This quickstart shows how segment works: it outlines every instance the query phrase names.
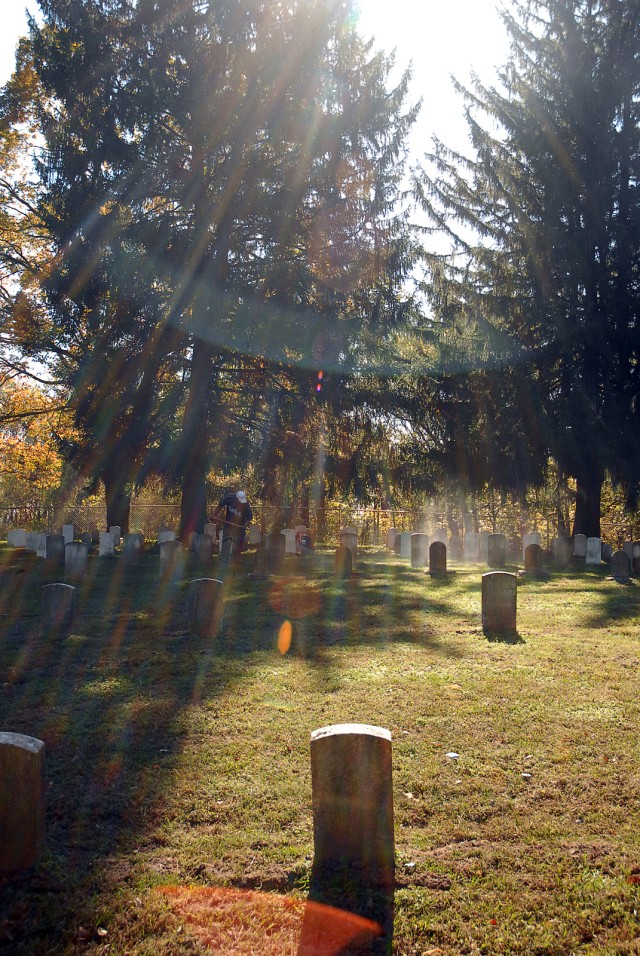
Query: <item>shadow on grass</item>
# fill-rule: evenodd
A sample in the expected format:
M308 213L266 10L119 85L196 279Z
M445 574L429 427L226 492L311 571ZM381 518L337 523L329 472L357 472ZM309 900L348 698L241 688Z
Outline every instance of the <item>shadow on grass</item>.
M90 557L87 578L77 586L77 611L68 636L58 638L42 632L40 624L40 586L63 579L59 571L23 552L5 552L0 569L0 729L39 737L46 744L47 853L37 871L0 888L0 953L67 954L86 949L86 940L77 939L78 926L93 913L105 884L109 882L114 854L131 852L151 840L162 823L186 734L184 715L195 706L214 699L241 682L254 666L248 658L253 652L292 653L304 657L318 674L341 666L340 647L371 647L402 643L420 644L447 658L461 654L460 648L439 638L430 618L451 615L452 627L461 619L455 605L460 596L479 595L482 575L473 568L439 579L392 562L359 558L356 575L344 582L334 578L331 555L321 555L311 564L288 560L278 578L249 578L252 556L244 554L239 574L228 581L224 630L219 640L199 641L187 634L184 581L200 576L218 577L216 561L205 567L188 558L183 583L161 582L159 556L147 553L136 566L120 559ZM285 623L291 624L288 648L282 644Z
M507 645L522 645L527 643L517 631L509 630L502 630L484 629L483 633L489 643L499 643Z

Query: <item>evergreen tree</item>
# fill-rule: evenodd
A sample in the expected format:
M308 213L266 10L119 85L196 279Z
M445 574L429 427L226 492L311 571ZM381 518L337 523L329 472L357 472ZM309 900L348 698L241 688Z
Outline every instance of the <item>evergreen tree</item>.
M431 256L431 302L451 344L456 325L461 332L461 371L442 377L451 422L462 423L459 435L448 436L459 451L461 440L473 470L484 460L500 485L509 468L522 484L542 479L548 454L554 457L562 473L578 481L574 533L600 534L600 489L606 469L635 496L640 475L638 382L638 273L640 250L639 162L640 4L637 0L528 0L512 4L513 12L504 15L512 41L510 58L496 86L488 87L476 80L470 90L461 86L474 154L470 160L436 143L430 158L432 171L417 183L418 195L436 224L454 239L455 256ZM481 366L473 365L479 347Z
M146 468L157 467L182 485L182 535L202 525L206 516L206 476L213 464L244 461L276 445L284 431L314 412L306 384L340 346L334 360L341 366L398 317L390 284L409 270L410 252L406 222L398 209L405 137L416 111L403 109L408 76L394 90L387 87L391 63L362 42L355 31L352 4L336 0L188 2L177 5L171 0L42 0L43 24L31 26L34 61L44 92L39 119L47 147L39 170L43 184L41 210L53 238L56 260L46 279L47 302L56 332L55 351L72 388L86 467L114 488L107 496L116 500Z

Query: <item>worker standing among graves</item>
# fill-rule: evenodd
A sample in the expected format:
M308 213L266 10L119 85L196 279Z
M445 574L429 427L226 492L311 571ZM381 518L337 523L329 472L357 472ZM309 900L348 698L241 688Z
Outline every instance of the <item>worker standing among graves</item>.
M246 530L253 517L252 510L244 491L240 490L235 493L231 493L224 496L219 503L212 516L212 521L222 525L222 544L220 558L222 571L226 571L230 559L233 555L237 561L242 550Z

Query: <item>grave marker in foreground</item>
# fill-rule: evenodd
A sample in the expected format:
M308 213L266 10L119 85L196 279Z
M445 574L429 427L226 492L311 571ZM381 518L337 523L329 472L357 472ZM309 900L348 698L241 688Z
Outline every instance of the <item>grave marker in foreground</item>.
M42 586L41 591L41 619L42 629L45 633L51 631L58 634L66 632L70 626L75 609L75 587L60 582Z
M516 632L517 605L517 575L502 571L491 571L482 575L482 624L485 632L498 631Z
M7 874L19 872L36 864L43 852L45 843L44 760L45 747L43 742L37 738L15 733L0 732L0 873Z
M188 589L188 625L189 633L197 637L206 638L216 637L219 633L222 625L223 613L223 594L224 586L221 580L210 578L200 578L189 582Z
M391 732L384 728L361 724L343 724L324 727L311 734L311 766L314 838L314 867L346 866L365 871L371 881L379 886L394 887L394 841Z

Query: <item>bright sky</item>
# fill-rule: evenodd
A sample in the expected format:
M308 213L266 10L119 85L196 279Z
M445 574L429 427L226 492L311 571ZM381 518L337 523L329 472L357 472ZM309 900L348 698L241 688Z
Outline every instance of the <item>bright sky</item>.
M375 35L377 45L389 50L396 47L399 67L413 61L413 99L423 98L423 109L413 141L413 152L418 156L428 148L431 135L435 132L446 144L456 148L465 147L466 130L462 118L462 105L452 92L450 74L465 82L469 79L470 70L474 69L485 81L490 81L496 67L502 64L506 57L507 47L504 29L496 11L495 0L360 0L361 14L361 32L366 36ZM5 0L0 35L0 83L4 83L11 73L15 46L18 37L26 32L26 12L19 0ZM33 11L37 10L35 0L27 1L27 6Z

